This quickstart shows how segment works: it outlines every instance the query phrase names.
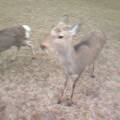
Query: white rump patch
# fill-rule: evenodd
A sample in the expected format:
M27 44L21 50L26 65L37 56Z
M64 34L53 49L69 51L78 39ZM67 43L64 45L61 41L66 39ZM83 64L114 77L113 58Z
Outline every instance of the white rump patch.
M31 30L31 28L27 25L22 25L26 32L25 31L25 35L27 39L30 38Z

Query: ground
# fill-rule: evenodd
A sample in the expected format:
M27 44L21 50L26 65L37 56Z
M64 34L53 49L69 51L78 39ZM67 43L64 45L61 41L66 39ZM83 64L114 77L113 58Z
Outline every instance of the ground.
M0 0L0 29L12 26L19 24L29 24L32 28L32 36L31 38L34 42L36 49L39 48L40 44L44 39L45 35L49 32L52 26L57 23L60 17L65 14L69 15L71 19L71 23L78 21L82 22L81 31L78 38L81 38L89 32L95 30L100 29L105 32L107 37L107 41L99 57L96 62L95 73L96 78L90 78L88 69L82 75L76 87L74 97L74 101L76 104L70 107L63 105L59 105L56 103L58 94L60 90L63 86L65 80L62 68L59 64L55 57L51 54L47 55L42 52L42 50L36 59L32 59L32 54L30 49L24 48L21 49L15 62L11 62L10 58L15 50L14 48L7 51L1 54L0 61L0 120L67 120L120 120L120 53L120 0L102 0L98 1L94 0L59 0L61 1L55 0Z

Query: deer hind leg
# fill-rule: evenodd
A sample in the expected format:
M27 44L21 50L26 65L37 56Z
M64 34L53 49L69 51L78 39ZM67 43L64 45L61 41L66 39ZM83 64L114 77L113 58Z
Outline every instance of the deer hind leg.
M95 66L94 62L91 66L90 76L93 78L95 78L94 72Z

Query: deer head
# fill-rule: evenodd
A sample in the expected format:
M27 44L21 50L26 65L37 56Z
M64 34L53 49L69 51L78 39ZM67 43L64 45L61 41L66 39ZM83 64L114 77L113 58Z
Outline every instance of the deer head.
M43 50L48 49L52 51L54 51L61 52L59 51L65 52L64 50L68 49L72 44L73 37L76 36L76 35L79 31L80 25L79 23L72 25L68 24L68 16L63 16L59 21L52 29L49 34L41 45L41 47Z

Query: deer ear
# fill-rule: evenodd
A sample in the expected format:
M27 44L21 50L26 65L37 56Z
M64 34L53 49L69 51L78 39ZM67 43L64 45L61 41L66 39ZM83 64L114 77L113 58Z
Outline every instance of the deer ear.
M76 35L80 30L80 25L82 24L78 23L74 25L70 28L69 32L70 32L72 36Z
M60 22L67 23L69 22L69 16L68 15L64 15L60 18Z

